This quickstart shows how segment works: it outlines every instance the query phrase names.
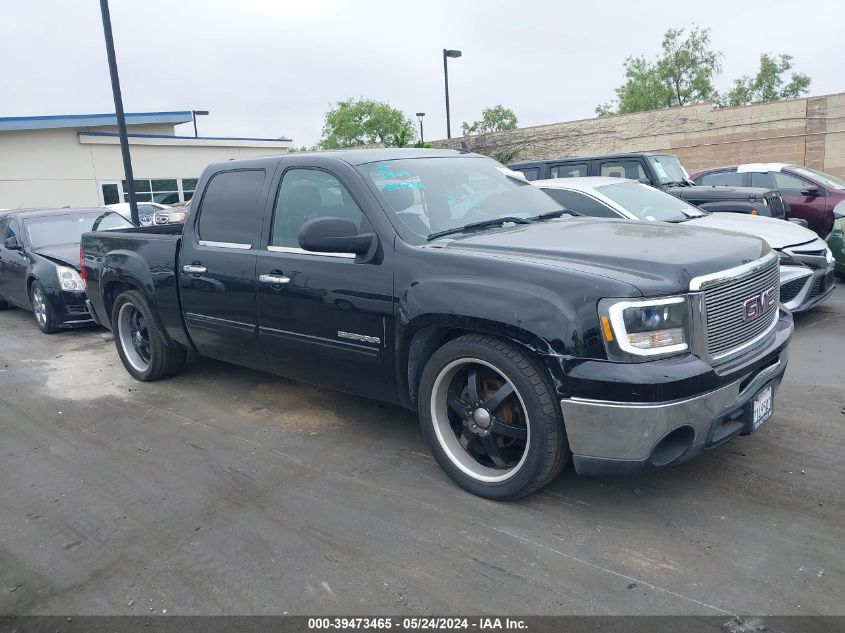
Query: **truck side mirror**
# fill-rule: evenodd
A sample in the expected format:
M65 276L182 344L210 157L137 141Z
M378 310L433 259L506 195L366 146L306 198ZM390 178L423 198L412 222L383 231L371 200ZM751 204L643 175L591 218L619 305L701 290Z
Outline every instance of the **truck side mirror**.
M8 250L20 251L22 248L16 236L12 236L4 239L4 247Z
M358 255L364 255L370 252L376 242L376 237L373 233L359 234L357 226L350 220L334 217L318 217L305 222L300 229L298 239L301 248L308 251L330 253L350 253Z
M817 197L821 195L820 189L815 186L810 186L805 188L800 191L800 195L810 197Z

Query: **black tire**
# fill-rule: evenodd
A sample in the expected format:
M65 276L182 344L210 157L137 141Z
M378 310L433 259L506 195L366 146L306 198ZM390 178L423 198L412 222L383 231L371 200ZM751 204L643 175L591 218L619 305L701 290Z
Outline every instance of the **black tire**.
M140 291L134 290L125 292L118 296L113 305L111 319L115 345L124 367L138 381L152 381L172 375L181 369L186 359L186 350L181 347L172 347L167 345L161 331L153 317L146 300Z
M34 281L31 285L30 290L30 301L37 326L44 334L55 334L59 329L59 324L56 318L55 312L42 285L38 281Z
M0 297L0 311L6 310L10 307L8 303Z
M530 494L547 484L558 475L568 461L569 453L561 411L547 372L526 349L502 339L483 335L465 335L447 343L433 354L421 376L418 407L422 430L432 453L442 468L459 486L476 495L495 500L515 499Z

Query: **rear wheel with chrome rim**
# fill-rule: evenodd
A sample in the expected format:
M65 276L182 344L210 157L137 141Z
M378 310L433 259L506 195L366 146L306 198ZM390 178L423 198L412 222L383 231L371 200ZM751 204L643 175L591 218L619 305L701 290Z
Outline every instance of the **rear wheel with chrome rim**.
M546 371L528 351L508 341L483 335L467 335L450 341L433 354L422 375L419 393L419 409L423 432L439 464L456 483L475 494L493 499L513 499L529 494L551 481L565 465L568 455L561 413Z
M183 365L186 358L186 350L181 347L169 346L165 341L163 334L158 326L142 293L134 290L123 293L116 298L112 311L112 326L116 348L125 368L135 378L142 381L151 381L176 373Z
M38 281L34 281L30 288L30 300L36 322L40 330L46 334L52 334L58 331L59 327L53 308L42 285Z

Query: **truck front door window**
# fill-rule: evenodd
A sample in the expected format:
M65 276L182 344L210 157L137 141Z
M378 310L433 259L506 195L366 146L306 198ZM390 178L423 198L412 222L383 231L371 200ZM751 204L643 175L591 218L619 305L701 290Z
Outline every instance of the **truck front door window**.
M775 183L781 194L785 195L800 196L803 189L815 186L799 177L783 172L775 172L773 175Z
M607 177L615 177L632 179L634 180L647 179L647 176L641 164L638 160L613 160L609 161L604 161L600 163L600 175Z
M360 230L363 214L347 189L332 175L324 171L313 169L289 169L284 175L277 197L270 243L270 247L299 250L298 234L301 226L309 220L319 217L336 217L352 221Z

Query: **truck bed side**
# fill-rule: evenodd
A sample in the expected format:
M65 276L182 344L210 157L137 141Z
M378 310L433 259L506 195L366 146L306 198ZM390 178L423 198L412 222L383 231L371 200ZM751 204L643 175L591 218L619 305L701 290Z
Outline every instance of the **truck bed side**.
M165 226L159 227L147 227L122 231L84 233L81 244L82 252L82 264L87 275L87 294L98 319L105 326L111 328L111 310L116 297L127 290L137 289L144 294L151 310L168 339L168 344L176 343L192 348L183 324L178 285L178 255L181 242L181 226Z

